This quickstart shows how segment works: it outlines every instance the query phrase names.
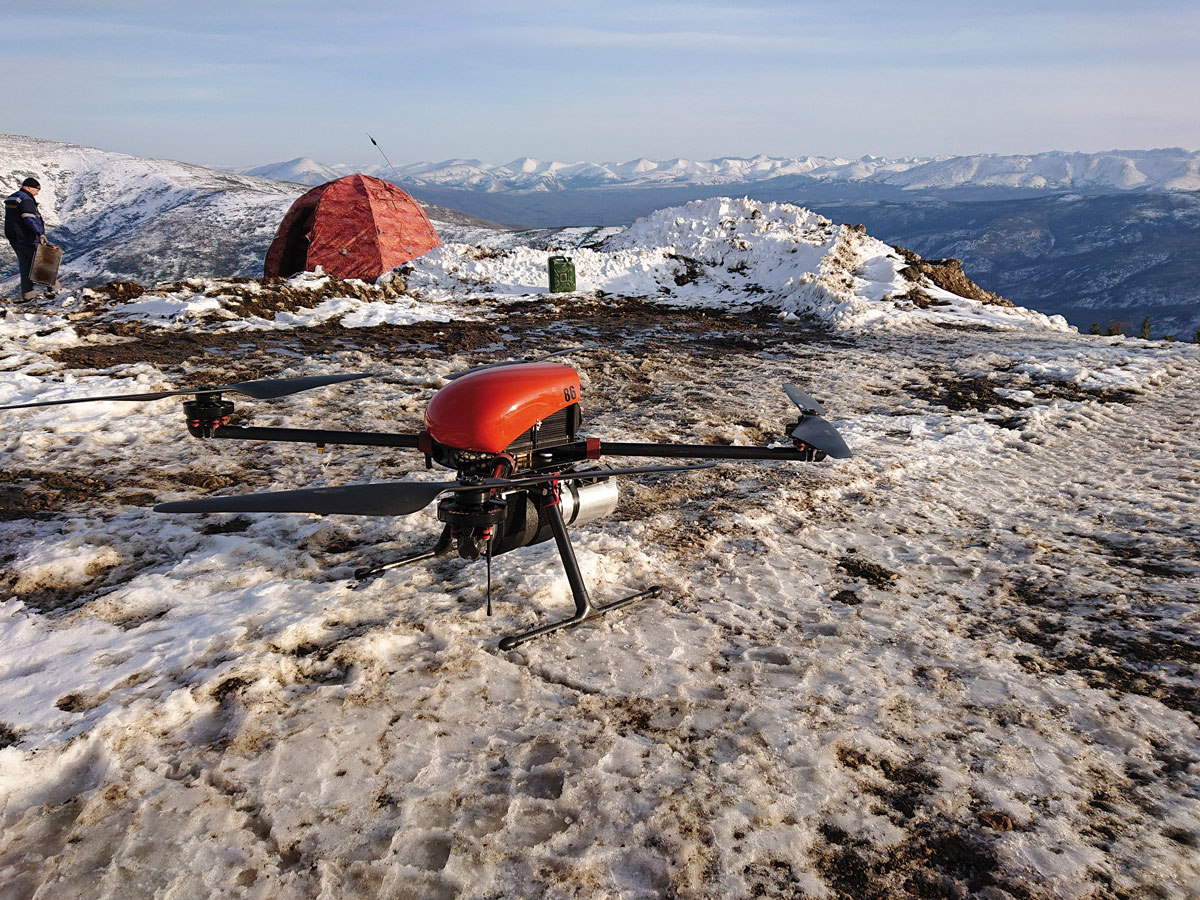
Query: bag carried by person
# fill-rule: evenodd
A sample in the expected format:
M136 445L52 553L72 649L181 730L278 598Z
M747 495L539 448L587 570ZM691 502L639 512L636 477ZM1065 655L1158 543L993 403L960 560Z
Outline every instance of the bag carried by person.
M60 247L47 243L39 243L36 249L30 273L30 278L33 282L50 287L57 285L59 269L62 259L62 251Z

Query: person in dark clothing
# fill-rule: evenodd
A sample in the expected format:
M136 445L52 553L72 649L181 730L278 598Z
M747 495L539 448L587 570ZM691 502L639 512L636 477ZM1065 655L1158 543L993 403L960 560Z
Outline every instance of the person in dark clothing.
M40 190L40 183L34 178L25 178L20 189L5 199L5 235L18 258L22 299L29 300L35 297L35 287L30 275L37 245L46 241L44 224L35 198Z

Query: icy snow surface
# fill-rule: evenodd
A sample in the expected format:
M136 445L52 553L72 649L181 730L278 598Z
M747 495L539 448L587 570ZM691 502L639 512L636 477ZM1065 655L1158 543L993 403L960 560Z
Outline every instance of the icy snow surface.
M855 453L845 462L744 464L624 482L618 514L572 532L592 596L604 599L660 583L664 597L504 653L496 639L570 611L568 588L551 543L519 550L494 560L495 616L484 615L484 565L452 558L392 571L354 588L353 569L431 544L439 527L431 510L403 519L154 515L157 500L357 481L442 478L411 452L188 439L175 402L84 404L3 412L0 632L0 883L10 897L480 898L485 897L1197 897L1200 883L1200 646L1197 642L1200 355L1195 346L1082 336L1043 316L938 294L950 305L920 309L882 298L906 291L890 247L798 208L724 199L658 213L593 247L565 234L556 248L454 244L416 261L399 296L326 298L318 308L239 317L233 286L204 281L102 308L81 295L0 319L0 404L368 369L379 377L238 408L254 424L412 432L442 376L487 361L583 346L568 359L582 374L585 433L610 440L771 443L794 416L780 386L797 382L820 399ZM566 248L578 267L578 294L546 296L545 257Z

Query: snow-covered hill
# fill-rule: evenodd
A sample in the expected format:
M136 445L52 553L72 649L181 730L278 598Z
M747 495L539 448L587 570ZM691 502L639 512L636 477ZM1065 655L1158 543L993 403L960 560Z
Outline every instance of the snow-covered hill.
M870 233L931 256L960 256L985 286L1049 313L1066 313L1078 327L1119 322L1136 331L1148 315L1155 333L1191 338L1200 323L1194 297L1195 214L1200 194L1133 189L1121 195L1074 195L970 204L874 202L816 204L817 209L847 222L868 221ZM55 241L65 248L63 283L71 289L125 279L150 284L200 276L258 276L265 251L286 208L305 188L295 183L226 173L164 160L153 160L22 137L0 136L0 179L12 185L32 173L47 185L40 198ZM440 202L466 208L470 198L504 200L503 208L473 210L501 221L524 221L540 200L559 201L560 213L578 222L615 221L598 214L605 198L637 196L644 201L639 216L657 208L648 202L662 195L670 208L693 196L689 188L653 189L649 183L634 189L482 192L428 190ZM610 229L542 229L506 237L495 225L445 206L423 203L445 241L538 247L554 241L570 247L597 242ZM893 177L907 177L912 184L953 183L955 178L994 178L1012 162L985 164L977 159L966 168L951 160L900 171L908 163L896 162ZM519 159L510 166L526 180L552 176L562 185L586 173L602 178L589 164L566 166ZM610 179L691 177L684 160L668 165L639 160L608 169ZM770 159L761 158L706 163L711 178L747 178L782 172ZM1177 151L1140 153L1142 174L1155 173L1149 183L1166 184ZM308 176L317 183L345 172L300 159L273 172L280 178ZM787 176L755 182L764 199L791 200L806 191ZM0 241L0 294L16 294L15 257ZM1070 159L1059 153L1054 161L1062 171L1085 172L1090 158ZM1051 154L1026 159L1026 172L1051 173ZM878 177L891 162L867 159L853 165ZM457 160L452 168L477 175L487 168L477 160ZM1088 176L1097 181L1108 170L1096 163ZM817 160L801 160L796 165L818 173ZM695 188L696 193L714 193L720 187ZM923 168L925 181L913 180Z
M159 500L323 484L441 478L414 451L190 440L174 400L0 410L0 884L12 897L449 898L969 898L1195 898L1200 866L1200 681L1196 633L1200 348L1076 334L1041 316L937 287L962 282L909 260L865 234L796 207L717 199L661 212L573 253L582 290L552 297L545 288L547 250L492 231L489 244L452 243L413 264L404 290L301 275L283 287L196 278L134 296L115 288L10 311L0 322L0 405L262 378L371 371L375 377L272 402L239 402L239 422L412 433L443 378L470 366L575 347L586 435L612 440L769 444L795 415L781 385L799 383L820 399L855 454L842 462L735 464L680 475L625 480L616 516L572 530L577 557L595 599L660 584L663 597L503 653L497 638L566 612L567 583L549 543L493 559L495 616L485 615L485 564L447 557L354 583L354 569L431 545L441 527L431 511L397 519L273 515L161 516L148 509Z
M64 249L61 281L68 287L102 284L116 279L152 283L199 275L259 277L267 249L286 210L305 189L295 183L224 172L176 161L141 158L92 148L13 135L0 135L0 183L17 187L23 178L32 175L43 184L38 201L54 242ZM0 241L0 291L10 295L16 288L15 257L7 243ZM438 228L452 235L450 224L483 224L473 216L425 205Z
M1200 191L1200 153L1173 148L1144 151L1114 151L1093 154L1053 152L1022 156L979 155L930 161L883 177L873 175L870 179L909 190L954 188L966 186L1040 189L1062 191Z
M895 187L907 190L943 190L963 187L1090 191L1200 191L1200 152L1172 148L1146 151L1113 151L1089 154L1054 151L1027 155L984 154L960 157L891 159L869 156L858 159L811 157L727 157L702 161L676 159L661 161L638 159L621 163L560 162L521 158L499 166L469 159L414 163L390 169L383 166L371 166L371 173L383 178L398 176L405 184L493 192L751 184L787 177L824 183L842 182ZM302 157L293 161L252 168L247 173L312 184L327 180L330 173L347 170L345 165L327 166Z
M603 249L581 249L578 256L582 286L601 291L676 292L699 277L708 293L716 289L751 300L767 293L784 312L824 310L830 291L843 293L839 302L851 300L845 291L862 273L874 280L868 293L886 294L903 262L883 264L887 277L875 278L870 263L846 264L854 255L846 241L870 240L806 210L789 206L717 199L663 211L636 223L628 233L613 236L622 229L558 229L512 232L436 207L429 209L446 244L463 241L511 250L513 271L501 271L506 255L479 262L457 250L446 250L416 264L413 278L427 287L441 279L464 277L532 287L541 283L548 246L573 248L610 239ZM33 173L44 183L39 199L54 241L65 247L62 281L68 291L113 281L170 282L203 276L250 277L260 274L262 257L284 212L303 189L292 183L224 173L165 160L149 160L77 146L9 136L0 140L0 168L15 183ZM902 260L896 250L873 240L868 257ZM15 291L15 271L2 286ZM836 275L822 275L832 266Z
M314 186L354 173L358 170L348 166L327 166L306 157L300 157L284 162L265 165L240 170L242 174L269 179L287 181Z
M302 191L293 184L222 172L175 161L146 159L80 146L10 135L0 135L0 181L15 185L31 174L43 185L38 200L53 241L64 248L63 279L64 285L95 284L153 274L158 281L192 274L260 275L263 256L285 211ZM6 243L0 247L0 263L6 271L16 263ZM14 279L11 271L0 285L11 291Z

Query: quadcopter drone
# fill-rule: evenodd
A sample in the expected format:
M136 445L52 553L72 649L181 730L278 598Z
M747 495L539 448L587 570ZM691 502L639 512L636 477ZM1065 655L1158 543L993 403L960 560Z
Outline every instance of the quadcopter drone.
M434 547L354 574L361 582L385 571L456 551L463 560L486 559L488 567L487 613L491 614L491 560L494 555L554 539L576 607L572 616L503 638L498 645L504 650L661 593L660 585L604 604L592 603L566 528L611 515L618 502L616 477L706 469L722 459L815 461L850 457L849 449L816 400L794 385L784 385L785 393L800 410L799 418L783 429L791 444L777 447L612 442L578 435L581 419L579 374L573 367L549 360L568 349L529 361L493 363L451 375L426 406L423 431L412 434L229 425L235 406L222 395L235 392L257 399L273 399L319 387L370 377L370 373L257 380L228 385L2 406L11 409L111 400L142 401L193 394L183 405L188 433L199 438L358 445L412 449L424 454L427 469L436 464L457 472L454 481L407 481L359 484L207 498L159 504L153 510L164 513L264 513L281 512L404 517L437 502L436 515L444 527ZM706 460L700 463L603 469L592 464L604 456Z

